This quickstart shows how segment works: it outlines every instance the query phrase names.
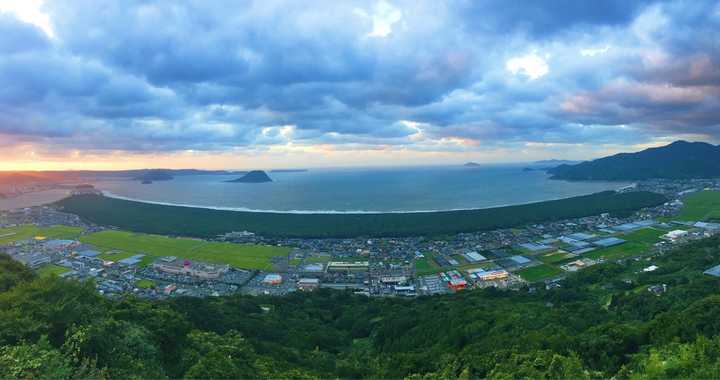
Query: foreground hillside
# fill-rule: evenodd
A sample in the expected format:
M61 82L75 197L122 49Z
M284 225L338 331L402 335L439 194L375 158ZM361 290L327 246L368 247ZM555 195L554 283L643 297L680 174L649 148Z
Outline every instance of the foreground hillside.
M568 277L555 289L536 288L517 291L482 290L446 296L411 299L378 299L331 291L268 298L239 296L200 299L180 298L156 303L130 298L113 300L98 296L91 282L81 283L50 276L39 278L2 254L0 258L0 378L265 378L292 379L315 378L574 378L719 378L720 370L720 314L719 279L701 273L707 268L720 263L720 237L695 242L659 257L647 260L597 265ZM648 274L641 269L652 263L660 268Z
M201 237L212 237L233 231L249 231L267 236L306 237L404 236L451 234L463 232L489 230L519 226L534 223L596 215L607 212L619 215L627 215L642 208L656 206L668 201L665 197L659 194L648 192L619 193L608 191L589 195L523 205L462 211L376 214L295 214L228 211L151 204L91 195L72 196L55 204L67 212L76 214L87 220L100 225L109 225L136 232Z
M678 141L666 146L648 149L635 153L623 153L573 165L561 165L549 170L554 179L579 180L637 180L657 178L674 179L705 178L720 177L720 147L701 142L694 142Z

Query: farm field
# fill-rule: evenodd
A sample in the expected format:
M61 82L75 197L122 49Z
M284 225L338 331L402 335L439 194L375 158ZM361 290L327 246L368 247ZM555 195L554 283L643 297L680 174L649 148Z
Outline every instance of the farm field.
M155 282L151 280L147 279L140 279L142 280L138 280L135 284L138 288L145 289L149 289L155 287Z
M516 272L519 275L525 280L529 282L535 282L555 276L564 272L557 267L546 264L542 264L537 266L526 268Z
M451 269L449 268L443 268L438 266L433 260L431 254L425 254L423 258L415 259L415 268L417 275L425 275L437 273L441 272L445 269Z
M71 270L69 269L58 265L54 265L50 264L51 265L46 265L38 269L37 272L40 277L43 277L55 275L59 275L67 272Z
M683 199L684 206L680 213L678 219L690 221L716 220L720 220L720 191L701 191L689 195Z
M166 256L175 256L186 259L225 264L240 268L267 270L272 269L271 257L288 255L289 249L280 247L213 242L184 238L175 238L156 235L138 234L130 232L112 230L82 236L80 240L84 243L91 244L104 252L101 257L105 259L117 260L141 253L148 256L141 264L147 264L155 258ZM122 251L111 255L107 252L114 250Z
M74 239L78 237L82 231L82 229L78 227L61 226L43 227L39 227L32 225L23 225L7 228L0 228L0 244L6 244L25 239L41 236L50 239Z
M617 246L599 249L586 254L585 257L593 259L603 258L607 260L618 259L643 253L652 247L652 245L660 240L660 236L665 232L654 228L645 228L618 237L627 241L626 243Z
M576 257L571 254L559 252L550 253L537 256L536 258L542 262L548 264L555 264L564 262Z

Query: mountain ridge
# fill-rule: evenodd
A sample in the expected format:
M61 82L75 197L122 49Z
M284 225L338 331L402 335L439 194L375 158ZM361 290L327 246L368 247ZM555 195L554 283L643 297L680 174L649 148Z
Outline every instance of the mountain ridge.
M621 153L573 165L562 165L549 169L548 173L552 175L551 179L574 180L629 180L660 179L684 179L720 177L720 147L704 142L691 142L680 140L664 146L651 148L633 153Z

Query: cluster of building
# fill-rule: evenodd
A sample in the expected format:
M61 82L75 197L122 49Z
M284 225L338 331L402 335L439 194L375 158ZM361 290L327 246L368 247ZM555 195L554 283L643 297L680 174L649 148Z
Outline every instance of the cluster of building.
M410 296L440 294L487 287L518 288L526 283L521 276L524 270L547 263L547 257L557 255L561 273L547 280L550 285L567 272L574 272L602 262L602 258L592 258L592 252L626 244L625 235L649 227L665 229L666 233L654 249L661 251L674 244L720 232L720 224L704 222L657 222L660 217L676 214L682 206L682 195L710 186L717 188L720 184L712 181L648 181L637 184L632 190L650 190L668 195L674 200L663 205L643 210L628 218L618 218L608 214L535 224L519 228L459 234L441 239L422 237L392 238L321 239L267 238L245 231L223 235L220 240L236 242L252 242L293 247L289 257L279 257L273 263L274 271L258 271L196 261L174 256L155 258L137 252L131 255L107 252L102 254L94 248L73 240L28 239L0 248L34 269L50 264L66 268L62 276L83 279L94 278L100 292L110 295L130 292L147 297L208 296L236 293L279 295L297 291L312 291L319 288L343 289L373 296ZM21 224L81 226L87 232L99 231L101 227L85 224L75 216L47 207L36 207L0 213L0 226ZM94 193L94 187L77 187L74 191ZM420 268L419 261L431 266L431 271Z

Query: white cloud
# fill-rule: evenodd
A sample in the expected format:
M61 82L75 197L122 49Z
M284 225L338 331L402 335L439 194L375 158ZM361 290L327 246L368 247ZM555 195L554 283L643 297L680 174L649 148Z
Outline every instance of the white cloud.
M43 0L0 0L0 12L11 13L21 21L32 24L36 26L45 32L47 36L54 38L55 34L51 24L49 16L41 11L43 4Z
M549 67L546 60L534 53L523 56L512 58L506 61L505 69L516 75L521 74L526 76L533 80L537 79L545 75L549 72Z
M598 55L603 54L609 51L610 50L610 46L608 45L603 46L605 47L599 48L593 48L581 49L579 53L583 56L587 56L592 57Z
M367 13L362 12L359 14L363 14L372 19L373 30L367 34L367 37L385 37L392 33L392 28L394 24L402 19L402 11L385 1L380 1L375 5L373 13L371 15L367 15Z

